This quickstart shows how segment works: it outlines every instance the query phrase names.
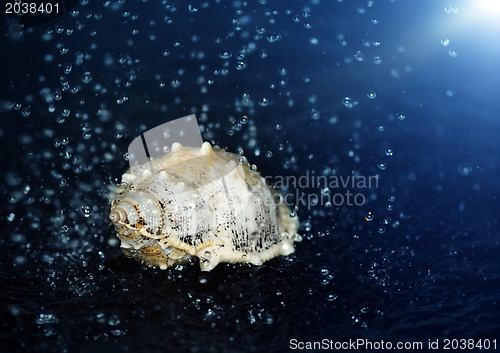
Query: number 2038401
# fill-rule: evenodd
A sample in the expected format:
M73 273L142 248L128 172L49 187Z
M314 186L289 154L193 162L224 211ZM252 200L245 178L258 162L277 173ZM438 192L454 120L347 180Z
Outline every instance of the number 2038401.
M5 13L8 14L20 15L29 14L44 14L59 13L60 9L60 6L58 2L40 2L42 3L32 2L12 1L5 3Z

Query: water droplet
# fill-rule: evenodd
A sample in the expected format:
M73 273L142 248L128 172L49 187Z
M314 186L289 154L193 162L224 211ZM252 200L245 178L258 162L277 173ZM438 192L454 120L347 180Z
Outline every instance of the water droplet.
M450 44L450 40L447 38L442 40L441 39L441 44L445 47L446 47Z
M109 318L108 323L111 326L117 326L120 322L120 320L118 316L117 315L113 315Z
M364 54L359 50L355 52L354 57L355 60L361 62L365 60L365 54Z
M384 162L379 162L378 164L378 168L382 170L386 170L387 168L387 164Z
M47 314L41 313L35 320L38 325L50 324L54 324L58 323L59 320L58 319L54 314Z
M263 98L259 100L259 105L264 107L269 105L269 99L268 99L264 97Z
M371 99L377 98L376 97L376 92L372 91L370 91L367 95L368 98Z
M346 96L343 100L343 105L350 109L353 107L352 99L351 98Z
M449 52L449 56L453 58L457 57L458 55L458 51L454 49L450 49Z
M31 113L29 108L26 107L22 109L21 113L23 117L27 117L30 116Z
M399 120L403 120L407 117L405 115L401 114L396 114L396 115Z
M459 7L451 5L449 2L444 8L445 13L448 14L457 14L459 11Z
M326 298L326 300L331 302L332 301L336 300L338 298L337 295L333 294L328 294Z
M237 62L236 67L237 70L242 70L246 68L247 66L246 62L242 61L238 61L240 62Z
M219 53L219 57L225 60L226 60L232 57L232 53L228 50L224 50Z
M373 221L374 217L373 213L372 212L368 212L365 216L365 220L369 222Z
M69 74L72 70L72 64L68 63L66 64L65 64L63 68L64 72L64 73Z
M271 33L265 38L269 41L267 42L273 43L278 41L282 39L282 35L278 33Z
M464 164L460 164L458 168L459 173L464 176L467 176L471 174L473 170L472 166L468 165L470 164L462 163Z
M393 156L393 150L391 148L387 148L389 149L386 149L385 154L388 156Z
M86 84L90 83L91 82L93 78L90 72L88 71L86 71L81 77L81 81Z
M84 213L84 217L88 218L90 215L91 214L91 210L90 206L82 206L82 212Z

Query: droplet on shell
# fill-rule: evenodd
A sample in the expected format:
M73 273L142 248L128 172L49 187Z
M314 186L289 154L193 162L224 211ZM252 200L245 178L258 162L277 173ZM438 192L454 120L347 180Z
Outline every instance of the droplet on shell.
M277 192L268 187L254 166L250 166L245 157L214 147L205 141L201 148L186 147L174 142L169 153L151 161L136 175L128 170L122 177L122 182L111 196L111 211L109 217L113 223L125 255L141 260L150 266L157 266L163 269L186 261L193 257L199 258L201 270L210 271L221 262L235 263L246 262L258 265L279 255L287 255L294 252L294 242L302 240L297 233L298 217L290 217L291 210L278 198L272 196Z

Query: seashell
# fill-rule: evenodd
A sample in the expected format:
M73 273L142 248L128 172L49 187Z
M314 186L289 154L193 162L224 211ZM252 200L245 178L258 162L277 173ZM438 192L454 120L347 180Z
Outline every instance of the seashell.
M209 271L222 262L234 263L245 262L258 265L279 255L287 255L294 252L294 242L302 239L297 233L298 217L290 217L290 209L282 202L279 194L267 186L264 179L258 172L251 170L246 158L212 146L206 141L201 148L186 147L174 142L169 153L147 163L133 173L129 170L122 177L122 182L111 196L111 211L109 216L115 227L124 254L142 261L150 266L157 266L163 269L186 261L194 257L199 258L201 270Z

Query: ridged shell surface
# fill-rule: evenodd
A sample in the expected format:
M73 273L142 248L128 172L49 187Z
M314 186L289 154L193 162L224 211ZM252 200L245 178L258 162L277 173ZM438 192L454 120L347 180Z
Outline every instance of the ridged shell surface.
M174 143L169 153L148 163L133 174L129 171L122 176L122 182L111 196L111 207L110 218L114 225L124 253L128 256L136 258L151 266L158 266L163 269L195 257L199 258L201 270L209 271L221 262L246 262L258 265L274 257L294 253L294 242L300 240L297 217L290 217L290 209L280 201L280 195L266 185L265 181L258 172L252 171L246 159L212 146L206 141L201 148L187 147Z

